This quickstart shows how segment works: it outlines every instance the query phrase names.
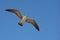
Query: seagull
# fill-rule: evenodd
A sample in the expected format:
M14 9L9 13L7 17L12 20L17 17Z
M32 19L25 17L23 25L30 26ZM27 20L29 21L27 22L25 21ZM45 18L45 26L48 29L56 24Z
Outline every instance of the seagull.
M11 12L17 15L21 20L21 21L17 23L21 26L23 26L24 22L30 23L31 24L39 31L40 30L39 27L34 19L27 18L26 16L22 15L20 11L15 9L5 9L5 11Z

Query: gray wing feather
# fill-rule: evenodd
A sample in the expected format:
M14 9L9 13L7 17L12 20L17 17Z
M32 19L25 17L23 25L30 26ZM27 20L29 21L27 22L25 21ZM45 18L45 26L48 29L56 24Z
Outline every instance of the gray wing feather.
M8 9L4 10L7 11L11 12L15 14L20 18L22 19L23 16L22 16L21 12L17 11L19 10L13 9Z
M27 19L26 22L33 24L34 27L39 31L40 30L35 20L31 19Z

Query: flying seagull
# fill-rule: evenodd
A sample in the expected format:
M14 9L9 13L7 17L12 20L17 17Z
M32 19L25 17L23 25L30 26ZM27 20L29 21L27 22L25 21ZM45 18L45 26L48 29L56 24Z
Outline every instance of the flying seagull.
M25 16L23 16L19 10L13 9L7 9L4 11L8 11L13 13L17 15L21 20L21 22L17 23L21 26L23 26L23 23L26 22L31 24L39 31L40 30L35 20L34 19L30 19Z

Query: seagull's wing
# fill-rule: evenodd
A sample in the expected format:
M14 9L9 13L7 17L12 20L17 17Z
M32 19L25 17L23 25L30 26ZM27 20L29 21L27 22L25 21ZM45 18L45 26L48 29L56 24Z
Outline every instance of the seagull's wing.
M27 19L26 22L33 24L34 27L39 31L40 30L35 20L33 19Z
M8 9L4 10L7 11L11 12L15 14L20 18L22 19L23 16L22 16L21 12L17 11L19 10L13 9Z

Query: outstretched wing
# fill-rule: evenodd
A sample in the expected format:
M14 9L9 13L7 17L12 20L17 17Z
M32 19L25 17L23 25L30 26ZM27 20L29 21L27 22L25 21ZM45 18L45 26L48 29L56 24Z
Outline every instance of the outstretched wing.
M35 20L31 19L27 19L26 22L33 24L34 27L39 31L40 30Z
M11 12L15 14L20 18L22 19L23 16L22 16L21 12L17 11L19 10L13 9L8 9L4 10L7 11Z

